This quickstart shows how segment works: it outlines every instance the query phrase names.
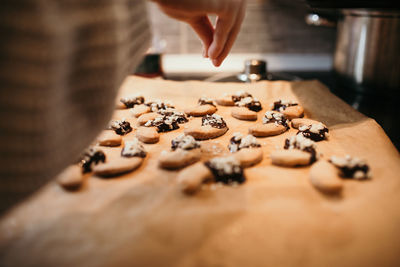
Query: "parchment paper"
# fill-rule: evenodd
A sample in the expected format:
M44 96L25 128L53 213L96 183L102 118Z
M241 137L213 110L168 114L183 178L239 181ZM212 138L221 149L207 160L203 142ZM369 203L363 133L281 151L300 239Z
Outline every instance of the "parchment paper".
M342 195L334 197L325 195L313 188L308 179L309 167L287 168L271 166L269 152L283 146L284 139L296 133L293 129L279 136L259 139L264 151L264 159L261 164L245 170L246 183L237 187L225 186L205 186L197 195L188 197L180 192L175 183L177 172L161 170L157 167L157 157L161 150L169 148L170 140L181 133L184 129L163 134L158 144L145 146L150 154L138 171L118 178L106 180L91 176L81 191L74 193L66 192L55 183L51 183L30 199L9 213L0 221L0 266L233 266L398 266L400 262L400 161L399 154L381 128L375 121L364 116L334 96L319 81L285 82L262 82L254 84L187 82L176 82L129 77L121 88L121 96L141 91L148 101L156 98L172 101L178 109L196 104L199 96L217 97L226 92L249 91L263 103L263 111L259 113L259 120L275 99L298 100L305 108L307 117L321 121L330 128L330 140L319 142L317 150L326 157L348 154L366 159L371 167L373 178L369 181L346 180ZM225 118L230 130L218 139L206 142L211 150L226 153L228 141L234 131L245 133L252 122L239 121L230 116L230 107L218 107L218 113ZM127 110L117 110L113 118L125 118L134 123ZM134 138L133 132L124 138ZM200 119L195 119L192 123L200 123Z

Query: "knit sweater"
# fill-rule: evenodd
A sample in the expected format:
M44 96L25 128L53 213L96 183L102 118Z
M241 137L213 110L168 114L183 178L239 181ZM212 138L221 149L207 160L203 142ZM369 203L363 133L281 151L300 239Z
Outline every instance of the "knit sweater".
M140 0L2 0L0 7L0 193L0 213L20 200L31 194L56 175L69 164L76 162L80 154L107 124L114 106L117 90L125 77L132 71L141 58L149 43L150 35L146 14L146 4Z

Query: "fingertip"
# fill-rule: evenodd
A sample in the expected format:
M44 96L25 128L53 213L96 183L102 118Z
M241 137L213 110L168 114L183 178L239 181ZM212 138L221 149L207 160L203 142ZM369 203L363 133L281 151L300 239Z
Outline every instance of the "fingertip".
M212 59L212 62L215 67L219 67L221 64L220 60L216 59Z

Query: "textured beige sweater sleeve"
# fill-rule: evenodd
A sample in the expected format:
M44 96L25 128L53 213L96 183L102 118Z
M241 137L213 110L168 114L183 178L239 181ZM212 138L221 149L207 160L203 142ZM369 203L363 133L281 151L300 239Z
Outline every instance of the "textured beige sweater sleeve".
M145 1L137 0L3 0L0 7L0 194L0 212L33 192L56 175L69 164L77 160L81 152L107 124L113 109L116 93L122 81L140 60L149 43L150 36L146 15Z

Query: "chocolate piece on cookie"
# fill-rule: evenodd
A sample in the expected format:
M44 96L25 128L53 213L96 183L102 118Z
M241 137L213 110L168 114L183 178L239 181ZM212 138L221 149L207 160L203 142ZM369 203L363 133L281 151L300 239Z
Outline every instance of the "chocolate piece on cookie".
M128 122L124 119L120 120L111 121L110 126L111 129L115 131L116 134L121 135L125 135L132 131L132 128L129 122Z
M189 150L200 148L200 142L196 141L192 136L183 134L181 134L172 140L171 141L171 149L174 150L178 149Z
M147 153L144 148L143 144L138 138L134 138L134 139L130 141L126 141L122 150L121 151L121 156L124 157L139 157L143 158L146 157Z
M149 106L151 112L157 112L159 110L163 109L174 108L174 107L171 103L167 102L164 102L160 100L156 100L149 102L145 103L145 105Z
M247 135L245 136L238 132L235 132L230 140L230 144L228 146L229 151L232 153L236 152L244 148L257 148L261 147L256 138L252 135Z
M224 128L228 128L227 127L225 120L221 116L217 114L212 114L214 115L206 115L202 117L202 126L206 126L208 125L214 128L220 129Z
M240 133L235 132L230 140L230 144L228 146L230 153L234 153L234 157L239 161L241 166L245 168L245 167L249 167L257 164L262 161L263 157L263 152L260 145L255 137L251 135L244 136Z
M145 99L144 98L143 96L139 95L134 95L130 96L122 97L120 100L120 102L124 104L126 108L133 108L134 106L144 104Z
M177 110L173 108L167 108L165 109L160 109L156 112L159 114L165 116L170 116L174 117L174 120L176 120L178 124L182 124L188 122L188 118L186 117L185 113Z
M91 172L92 170L93 165L96 165L102 162L105 162L106 158L106 157L103 151L97 148L91 147L85 151L81 159L80 164L82 168L82 172L85 173Z
M216 107L216 102L212 99L204 97L202 97L198 99L198 105L211 105L215 107Z
M252 98L252 95L249 93L245 91L238 91L236 92L231 96L233 101L236 103L236 102L240 101L245 98L249 97Z
M204 163L210 170L213 174L216 182L220 182L228 184L235 182L239 183L243 183L245 180L242 167L241 168L240 163L235 157L231 156L232 157L219 157L213 158Z
M316 146L315 142L310 139L306 138L302 135L301 134L297 134L297 135L291 137L285 140L284 149L287 150L300 150L306 152L310 154L310 161L309 163L311 164L317 160L318 156L316 150Z
M271 136L278 135L283 133L289 129L287 117L281 113L274 111L267 111L264 116L263 119L263 123L254 125L249 128L249 133L257 137L266 137Z
M302 106L301 106L297 103L293 101L279 100L277 101L276 101L272 104L271 105L272 110L278 111L282 113L289 119L299 118L304 116L304 110Z
M178 121L177 123L178 118L174 116L167 116L163 115L165 116L157 116L155 119L147 121L144 125L144 126L149 127L156 127L158 132L167 132L175 130L179 128Z
M300 127L299 126L299 130L297 134L300 134L307 138L308 138L316 142L321 141L325 139L329 136L329 130L321 123L313 123L315 124L308 125L304 125Z
M354 157L348 155L344 157L342 157L332 156L329 161L331 163L337 168L340 170L340 176L343 178L347 178L361 180L372 178L371 177L370 169L368 165L364 160Z
M160 167L168 169L175 169L185 167L199 161L201 157L200 142L196 141L192 136L188 135L181 134L175 138L171 141L171 151L162 151L159 158L159 163Z
M235 105L239 107L245 107L250 110L256 112L260 111L262 108L262 106L260 102L255 98L248 96L250 97L245 97L240 99L240 100L235 102Z

